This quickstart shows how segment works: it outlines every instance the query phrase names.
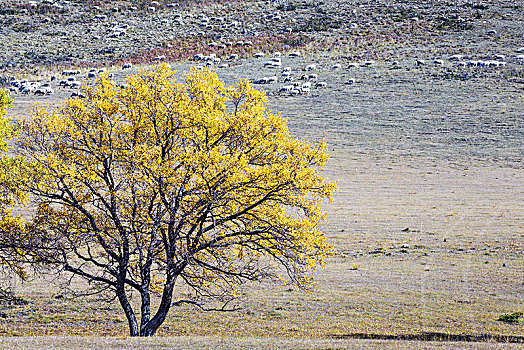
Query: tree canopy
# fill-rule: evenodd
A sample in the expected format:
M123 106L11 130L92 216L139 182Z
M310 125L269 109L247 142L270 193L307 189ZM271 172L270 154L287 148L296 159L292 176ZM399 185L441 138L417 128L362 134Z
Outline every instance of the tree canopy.
M131 336L150 336L155 334L173 304L186 302L199 304L211 297L226 302L238 295L239 287L244 281L271 278L284 279L302 288L308 288L313 282L311 272L333 253L318 225L324 218L320 202L331 197L336 185L325 180L319 173L328 159L325 143L309 143L292 137L283 118L266 109L266 94L255 89L244 79L227 87L213 71L191 70L179 81L169 66L163 64L147 68L127 77L125 87L121 87L103 74L93 84L84 86L85 98L69 98L58 108L36 105L32 114L18 123L19 131L11 159L23 159L0 169L9 180L9 188L17 188L38 205L33 218L18 229L27 242L37 242L24 249L25 257L35 263L55 266L61 271L87 280L95 292L108 293L118 299L127 318ZM178 295L175 286L182 286L191 291L191 297ZM130 294L140 295L138 307L130 302Z

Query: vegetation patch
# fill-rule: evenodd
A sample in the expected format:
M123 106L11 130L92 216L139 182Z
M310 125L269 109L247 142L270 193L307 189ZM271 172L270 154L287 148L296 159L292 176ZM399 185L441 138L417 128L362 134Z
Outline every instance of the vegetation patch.
M497 320L503 322L513 324L524 324L524 320L520 318L524 315L522 312L516 312L514 313L508 314L504 314L500 316Z

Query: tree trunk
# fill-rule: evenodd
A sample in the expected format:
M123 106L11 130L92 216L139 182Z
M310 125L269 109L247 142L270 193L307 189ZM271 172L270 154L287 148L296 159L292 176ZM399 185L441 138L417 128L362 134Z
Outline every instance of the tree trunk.
M172 298L176 279L176 275L173 268L168 272L167 277L162 296L161 302L155 315L147 324L145 328L144 336L154 336L156 332L161 325L165 320L168 312L169 312L172 302Z
M126 295L123 287L118 287L116 294L125 313L129 326L129 333L131 337L139 336L139 330L137 321L133 310L130 304Z

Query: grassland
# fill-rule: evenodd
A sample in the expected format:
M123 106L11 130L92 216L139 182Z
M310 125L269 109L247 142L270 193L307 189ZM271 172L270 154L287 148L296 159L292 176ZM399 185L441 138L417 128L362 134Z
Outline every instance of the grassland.
M291 132L304 139L327 139L332 156L324 175L338 181L340 188L332 203L326 203L329 221L322 226L336 250L336 256L317 272L318 288L309 294L267 281L248 285L238 303L243 309L232 313L204 312L188 307L176 307L160 331L161 338L141 342L123 338L126 333L125 318L116 304L106 305L92 297L77 298L65 292L53 274L23 284L14 279L5 281L27 304L0 303L1 348L82 348L88 344L94 348L152 347L157 348L353 348L358 349L517 348L520 344L500 344L507 340L522 341L524 325L496 321L502 314L524 311L524 113L523 66L511 60L522 41L524 10L513 2L500 1L428 6L396 1L397 9L377 6L364 1L358 3L342 2L341 12L363 5L361 22L364 27L367 19L387 14L394 23L411 23L409 10L429 12L415 25L387 32L389 20L379 20L362 32L360 45L350 46L354 33L343 44L345 27L314 32L308 45L299 48L306 54L296 60L283 56L282 62L297 71L312 61L318 64L318 77L327 83L329 88L313 90L310 96L291 97L277 94L279 85L261 86L268 92L270 108L288 118ZM498 70L460 69L446 60L443 66L430 65L431 58L445 58L454 53L461 53L473 58L486 58L498 53L508 56L508 65ZM246 51L245 57L218 72L228 82L237 76L255 78L273 73L261 69L264 59L252 59ZM54 104L70 95L70 90L56 87L56 94L46 97L16 95L11 117L27 113L35 101ZM438 16L453 16L455 9L473 25L471 29L454 28L458 22L444 21L448 28L438 27ZM38 67L34 75L50 74L54 66L32 62L28 67ZM348 62L376 59L373 67L347 68ZM180 72L197 63L181 60L172 64ZM93 62L118 62L122 57L92 57ZM30 69L18 67L7 73L17 76L31 73ZM116 64L112 69L116 80L122 81L125 75ZM357 340L352 337L400 338L404 340ZM306 24L312 8L299 8ZM454 334L457 340L486 340L474 343L452 342ZM415 67L416 59L430 60L425 66ZM330 67L339 61L344 68L334 72ZM250 11L237 10L246 18L254 18ZM446 342L416 342L417 337ZM274 35L260 23L260 33ZM498 33L495 37L485 33L494 27ZM272 11L262 3L255 3L261 10ZM353 85L343 84L349 78L356 79ZM322 6L335 9L332 1ZM391 65L393 60L399 61L394 70Z

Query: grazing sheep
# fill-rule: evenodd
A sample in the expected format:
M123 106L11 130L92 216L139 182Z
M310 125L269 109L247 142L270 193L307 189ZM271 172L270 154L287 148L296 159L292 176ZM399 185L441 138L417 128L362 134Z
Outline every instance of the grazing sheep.
M282 72L280 76L281 80L282 78L284 79L289 78L291 73L286 71L287 72Z
M132 67L132 64L130 63L126 63L122 65L122 70L129 69L133 68Z
M239 55L237 54L232 54L229 56L229 60L234 60L238 59Z
M311 88L312 84L311 82L306 82L302 84L301 87L303 89L307 88Z
M417 66L421 66L425 65L425 61L423 60L417 59L416 63L414 64Z
M291 90L290 93L291 96L296 96L301 94L302 93L301 89L295 88Z
M309 95L311 90L310 87L304 88L305 87L301 88L301 93L305 95Z
M455 54L451 56L447 59L450 61L460 61L462 60L464 56L460 54Z
M348 79L348 80L344 82L344 84L349 85L351 85L355 83L355 79Z
M269 82L269 78L267 77L263 77L259 79L258 79L253 82L255 84L267 84Z
M437 59L436 59L432 61L433 65L437 65L442 66L444 64L443 60Z
M229 64L225 63L221 64L217 67L220 68L228 68L229 66Z
M254 54L254 58L257 58L264 57L264 53L260 52Z
M363 62L362 66L365 67L370 67L375 65L375 62L371 60L369 61L367 61Z
M352 62L348 64L348 68L358 68L359 66L359 64L355 62Z
M317 65L315 64L311 64L307 65L304 69L304 71L310 71L315 70L317 69Z
M271 76L269 77L268 78L268 82L266 83L270 84L268 83L273 83L278 82L278 80L277 76Z
M281 87L278 91L280 93L286 92L288 93L295 87L292 85L285 85Z
M332 66L331 69L332 70L337 70L342 68L341 64L336 64Z
M300 52L296 51L292 52L291 52L287 55L290 57L299 57L301 56Z
M315 88L323 88L327 87L327 83L325 82L318 82L315 84Z
M162 61L166 59L166 56L164 55L160 55L155 57L152 59L155 61Z
M309 74L307 77L308 80L311 81L316 81L318 79L318 75L316 74Z

